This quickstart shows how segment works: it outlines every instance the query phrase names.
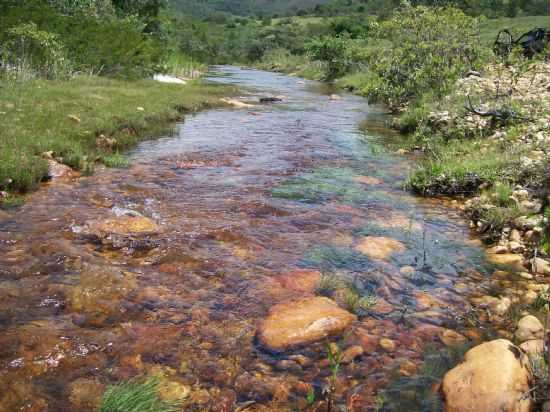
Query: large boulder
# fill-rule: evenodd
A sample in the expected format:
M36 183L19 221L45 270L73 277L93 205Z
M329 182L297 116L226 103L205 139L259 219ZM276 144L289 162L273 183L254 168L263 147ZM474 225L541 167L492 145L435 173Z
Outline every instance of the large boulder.
M338 307L336 303L326 297L312 297L276 305L270 310L267 317L261 324L258 331L258 338L260 343L269 350L278 352L299 346L312 343L343 332L356 318L356 316Z
M460 364L446 374L443 380L442 390L445 401L445 412L528 412L532 410L533 401L530 397L525 395L529 393L532 376L527 355L509 341L504 339L487 342L473 348L466 353L464 362Z

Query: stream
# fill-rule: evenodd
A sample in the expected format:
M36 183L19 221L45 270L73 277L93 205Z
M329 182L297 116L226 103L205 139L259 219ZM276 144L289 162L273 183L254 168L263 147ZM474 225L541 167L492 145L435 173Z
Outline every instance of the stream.
M285 75L225 66L214 68L209 80L237 85L248 91L242 100L256 103L260 97L282 95L282 102L251 107L214 109L187 116L171 135L142 143L128 154L133 162L128 169L99 169L93 176L53 181L29 196L23 208L0 214L0 412L27 411L93 411L106 385L140 376L160 376L169 382L168 390L184 398L186 411L326 411L326 392L331 373L325 340L279 352L266 350L257 339L258 326L274 305L321 293L319 283L340 307L355 312L358 318L342 333L331 338L344 352L353 347L357 356L340 365L332 394L333 411L432 410L437 383L421 381L427 354L444 356L456 329L472 343L483 340L487 332L479 319L466 321L472 312L471 297L487 295L487 280L492 271L480 242L473 235L456 204L414 197L402 187L415 162L388 149L387 144L401 137L385 127L386 115L361 97L348 94L335 97L326 85ZM351 308L349 290L370 304ZM133 235L124 227L134 218Z

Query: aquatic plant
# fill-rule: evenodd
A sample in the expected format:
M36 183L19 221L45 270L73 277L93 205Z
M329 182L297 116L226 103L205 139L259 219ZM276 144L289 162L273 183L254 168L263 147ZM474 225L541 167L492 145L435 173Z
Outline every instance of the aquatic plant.
M310 388L305 398L308 405L313 405L315 401L316 397L315 396L315 392L313 388Z
M329 367L331 371L330 384L325 393L326 397L327 407L327 412L331 412L333 404L333 396L336 390L336 383L337 377L341 364L343 354L339 346L335 343L331 344L327 343L327 356L329 363Z
M158 394L157 389L159 382L159 378L153 378L142 382L136 380L132 380L111 386L107 389L103 396L99 412L176 412L180 410L181 406L181 402L169 402L161 400Z
M339 287L341 282L336 276L323 274L320 278L317 286L315 291L319 295L329 297L333 294L335 290Z
M332 199L339 199L347 203L354 203L362 200L367 195L360 186L354 183L352 179L356 173L351 169L347 168L332 168L324 167L297 177L290 178L272 190L272 196L274 197L298 201L306 203L320 203Z
M361 312L367 312L372 306L376 304L377 300L375 296L368 295L362 296L355 290L351 288L349 288L346 293L345 298L345 303L349 311L353 313L358 314Z

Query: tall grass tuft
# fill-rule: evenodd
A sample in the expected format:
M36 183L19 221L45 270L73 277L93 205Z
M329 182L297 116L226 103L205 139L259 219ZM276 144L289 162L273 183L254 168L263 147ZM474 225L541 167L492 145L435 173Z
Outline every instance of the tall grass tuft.
M99 412L178 412L181 408L181 402L167 402L160 399L157 390L159 383L158 378L153 378L144 382L140 382L133 380L109 387L103 396Z

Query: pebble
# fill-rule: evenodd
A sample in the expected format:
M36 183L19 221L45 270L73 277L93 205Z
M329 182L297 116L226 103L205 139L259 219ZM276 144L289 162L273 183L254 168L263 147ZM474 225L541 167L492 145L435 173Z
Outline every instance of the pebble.
M387 352L394 352L396 349L396 344L393 340L386 338L382 338L381 340L380 338L379 344L382 349Z
M364 353L364 349L360 346L356 345L358 346L353 346L345 350L345 351L342 356L341 363L343 364L347 364L352 362L357 358L363 355Z

